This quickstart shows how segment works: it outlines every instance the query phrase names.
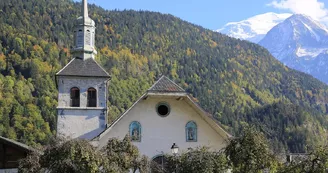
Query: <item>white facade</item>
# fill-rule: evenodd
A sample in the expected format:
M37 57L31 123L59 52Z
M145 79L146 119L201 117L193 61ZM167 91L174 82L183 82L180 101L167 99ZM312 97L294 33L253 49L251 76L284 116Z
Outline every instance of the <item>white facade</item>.
M100 133L106 128L107 120L106 118L107 112L106 100L107 96L107 83L108 79L104 78L88 77L80 77L58 76L58 87L59 93L58 97L57 118L57 134L73 138L78 138L92 139ZM87 107L87 90L90 88L94 88L97 92L97 107ZM79 88L80 92L80 107L72 107L71 104L70 92L73 87Z
M214 121L204 117L194 104L189 101L187 97L181 98L174 96L148 96L141 99L116 122L107 130L102 134L100 136L97 142L100 149L107 144L108 139L114 137L122 139L129 133L129 126L131 122L136 121L141 124L141 142L133 142L134 145L138 147L139 151L150 158L153 158L164 153L170 153L172 144L175 143L179 146L180 150L186 150L189 148L193 148L203 146L209 147L213 150L219 150L226 146L226 140L229 135L224 132ZM194 121L197 125L197 142L187 142L185 129L186 125L189 121ZM169 104L170 108L170 114L166 117L162 117L157 114L156 105L160 102L165 102Z

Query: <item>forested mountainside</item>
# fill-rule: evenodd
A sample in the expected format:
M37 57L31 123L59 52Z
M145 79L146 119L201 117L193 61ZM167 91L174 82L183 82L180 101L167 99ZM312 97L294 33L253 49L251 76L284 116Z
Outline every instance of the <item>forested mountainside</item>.
M238 135L243 124L254 124L267 135L274 145L280 152L286 146L293 152L303 152L306 144L322 143L327 136L328 122L326 117L328 96L328 87L324 84L306 74L289 69L273 58L264 48L246 41L240 41L186 22L170 15L144 11L108 11L93 5L89 11L91 18L95 20L97 28L96 32L96 45L98 49L97 61L113 76L109 88L109 114L111 121L126 109L163 74L171 78L193 95L203 108L214 115L227 130L234 134ZM57 92L54 74L71 60L70 47L73 42L73 21L79 16L81 7L79 3L67 0L0 0L0 135L18 140L31 145L38 145L47 143L50 136L56 133L56 118Z

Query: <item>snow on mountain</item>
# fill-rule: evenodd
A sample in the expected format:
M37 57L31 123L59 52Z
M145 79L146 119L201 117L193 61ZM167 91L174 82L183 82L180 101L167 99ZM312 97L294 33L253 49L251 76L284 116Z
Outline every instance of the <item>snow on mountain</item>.
M295 14L288 18L284 21L272 28L266 35L259 43L259 44L268 49L271 54L283 63L288 66L297 70L302 71L308 73L324 82L328 83L328 30L325 26L314 20L310 17L303 15L299 14Z
M220 32L229 35L229 36L242 39L257 43L258 42L266 35L268 31L276 25L292 15L287 13L282 14L278 14L270 12L269 13L261 14L247 19L239 22L231 22L227 24L222 28L215 31Z

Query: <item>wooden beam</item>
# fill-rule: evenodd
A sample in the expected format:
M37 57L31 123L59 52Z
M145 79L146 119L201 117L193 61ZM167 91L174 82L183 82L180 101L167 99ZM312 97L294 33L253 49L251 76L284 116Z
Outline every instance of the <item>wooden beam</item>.
M1 154L2 160L2 167L5 168L6 168L6 149L5 144L2 144L2 156Z

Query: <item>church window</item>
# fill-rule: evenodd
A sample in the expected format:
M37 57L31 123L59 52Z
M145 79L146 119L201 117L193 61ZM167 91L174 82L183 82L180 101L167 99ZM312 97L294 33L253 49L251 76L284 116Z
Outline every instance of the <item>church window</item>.
M161 173L166 172L165 170L170 166L166 158L163 154L159 155L158 155L153 158L151 164L151 173Z
M74 36L73 34L74 39L73 37L74 42L74 46L76 46L76 40L77 36L76 35L76 31L74 31Z
M80 107L80 92L79 88L75 87L73 87L74 88L71 88L70 97L71 105L70 103L71 107Z
M161 117L165 117L169 115L170 113L170 107L167 103L163 102L161 102L157 104L156 109L156 110L159 116L160 115Z
M87 45L91 45L91 34L90 30L87 30L85 44Z
M136 142L140 142L141 140L141 126L139 122L135 121L134 121L130 124L129 129L129 134L131 138L132 141Z
M186 133L186 141L189 142L197 142L197 126L195 122L193 121L189 121L186 125L185 129Z
M83 45L84 38L83 37L83 31L81 30L79 30L77 34L77 47L82 47Z
M88 98L87 102L87 106L90 107L97 107L97 90L93 88L89 88L87 92L88 96L86 97Z
M92 42L91 46L94 46L95 42L95 32L93 32L92 35Z

